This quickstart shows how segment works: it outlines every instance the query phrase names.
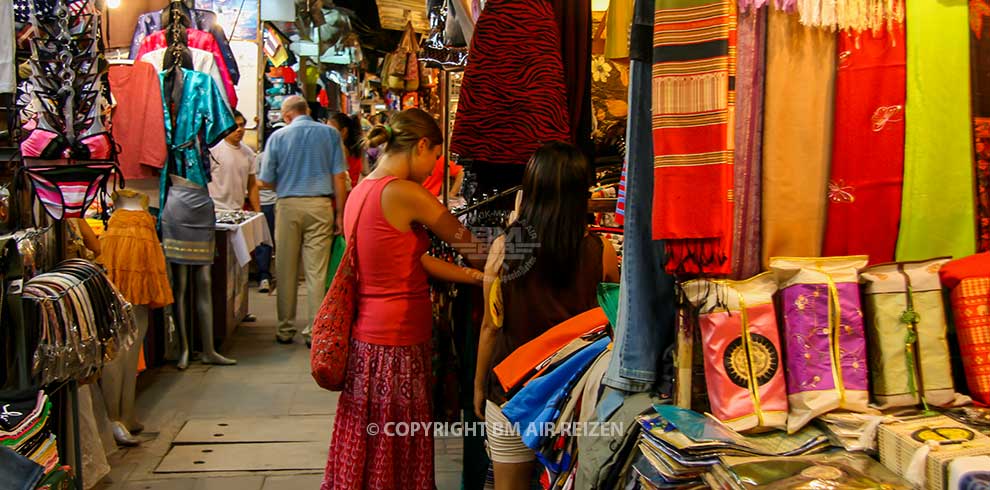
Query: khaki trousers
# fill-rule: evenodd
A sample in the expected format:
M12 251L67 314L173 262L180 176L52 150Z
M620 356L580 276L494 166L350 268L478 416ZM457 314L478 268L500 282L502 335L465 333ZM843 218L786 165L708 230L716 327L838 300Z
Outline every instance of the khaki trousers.
M315 317L327 291L326 284L327 269L332 240L334 213L331 199L324 197L278 198L276 206L276 224L275 235L277 294L278 337L283 340L291 340L297 332L296 321L297 298L300 252L302 257L308 297L307 317L310 321ZM308 340L311 336L311 322L302 329L303 336Z

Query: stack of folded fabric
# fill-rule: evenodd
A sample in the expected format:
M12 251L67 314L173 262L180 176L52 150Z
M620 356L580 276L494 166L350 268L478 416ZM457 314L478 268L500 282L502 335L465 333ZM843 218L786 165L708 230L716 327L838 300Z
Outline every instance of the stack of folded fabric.
M540 480L544 488L564 487L568 481L573 482L577 442L576 436L585 430L584 426L574 424L583 415L594 408L579 407L579 402L593 373L598 373L595 383L599 385L607 363L610 338L601 334L598 339L590 343L585 339L578 339L578 349L570 353L560 352L559 359L551 363L540 376L530 381L501 408L507 419L514 424L519 424L523 442L537 453L537 457L545 469Z
M808 426L791 435L778 431L755 435L741 435L726 426L713 417L707 417L691 410L665 405L656 405L656 415L643 415L638 420L643 429L639 447L642 457L635 462L633 468L638 475L641 487L647 489L683 489L702 488L707 484L706 477L720 461L722 456L755 457L774 457L808 455L822 451L831 445L825 434L813 426Z
M601 308L596 308L561 323L514 352L494 369L499 382L510 398L501 410L511 423L518 425L523 442L535 451L545 470L540 479L544 488L565 488L568 483L572 485L576 476L574 472L577 450L577 438L586 428L574 423L589 420L600 392L601 381L610 359L610 341L606 329L609 323L606 312Z
M8 399L0 400L0 445L26 458L42 468L44 474L53 473L58 468L59 458L55 437L48 424L52 407L47 395L42 391L21 396L13 396ZM23 473L31 478L41 477L33 472Z
M744 490L755 488L767 490L802 489L865 489L908 490L913 487L875 460L861 453L845 453L841 452L807 457L721 457L719 462L704 478L711 489Z

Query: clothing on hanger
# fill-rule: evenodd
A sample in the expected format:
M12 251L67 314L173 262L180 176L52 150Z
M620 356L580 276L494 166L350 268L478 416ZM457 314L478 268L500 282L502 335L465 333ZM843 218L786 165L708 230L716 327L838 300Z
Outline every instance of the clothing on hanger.
M192 20L197 29L209 33L215 40L227 67L234 85L239 83L240 75L238 66L226 35L217 20L216 14L212 11L199 9L192 9ZM162 30L162 11L152 11L139 16L130 48L131 58L135 58L144 38Z
M114 95L115 105L111 118L112 123L111 128L114 140L119 146L118 160L123 176L128 179L137 179L153 177L156 169L163 169L167 155L165 143L164 117L161 102L161 87L157 69L151 63L137 62L132 65L112 65L108 72L111 91Z
M236 108L236 98L232 101L230 98L231 91L226 89L226 80L223 79L222 73L217 66L214 57L207 51L195 48L187 48L192 58L192 69L209 75L220 90L219 92L225 105L231 109ZM158 71L163 70L164 59L169 48L161 48L145 53L139 60L151 65Z
M186 46L191 49L198 49L209 52L213 55L216 66L219 71L222 80L221 87L226 93L226 97L232 107L237 107L237 96L234 82L219 45L214 38L206 32L190 28L186 30ZM141 45L134 58L146 61L151 61L143 57L148 53L159 49L168 47L169 43L165 31L158 31L148 36L142 41Z

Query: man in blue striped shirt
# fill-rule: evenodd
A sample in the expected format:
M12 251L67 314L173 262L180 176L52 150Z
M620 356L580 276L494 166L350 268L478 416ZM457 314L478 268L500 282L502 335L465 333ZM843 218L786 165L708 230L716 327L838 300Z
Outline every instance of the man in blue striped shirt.
M283 101L281 111L287 126L273 133L266 144L265 161L260 178L263 187L274 188L277 194L275 227L278 331L275 338L279 343L290 344L298 330L295 325L300 252L302 256L308 296L309 318L314 318L326 293L326 275L333 233L339 233L346 196L346 171L340 134L330 126L316 122L310 117L308 104L301 96L290 96ZM308 345L311 340L311 323L301 330ZM337 202L335 213L332 198Z

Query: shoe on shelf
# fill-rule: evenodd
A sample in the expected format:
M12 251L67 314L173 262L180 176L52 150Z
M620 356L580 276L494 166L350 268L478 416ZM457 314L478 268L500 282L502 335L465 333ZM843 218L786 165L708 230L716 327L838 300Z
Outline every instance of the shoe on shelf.
M270 280L266 279L262 279L264 280L261 280L259 286L258 291L262 293L266 293L270 292L271 288Z
M248 313L242 320L242 322L248 323L252 323L257 321L257 317L253 314Z
M293 344L293 340L292 338L286 339L284 339L278 336L276 336L276 342L283 345L288 345Z

